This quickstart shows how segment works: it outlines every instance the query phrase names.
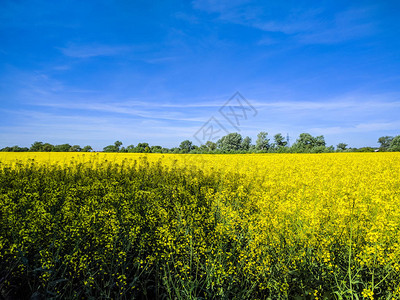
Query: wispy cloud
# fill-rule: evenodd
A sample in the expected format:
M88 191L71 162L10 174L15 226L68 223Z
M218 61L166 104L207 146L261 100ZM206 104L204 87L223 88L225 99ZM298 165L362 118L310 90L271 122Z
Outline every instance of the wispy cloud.
M46 103L42 102L38 102L33 105L37 106L48 107L63 109L77 110L81 112L84 111L91 111L112 114L118 114L150 119L154 119L176 121L200 122L204 119L200 117L190 117L188 113L185 114L179 111L167 111L162 108L188 108L188 106L168 105L148 105L144 102L141 102L133 104L128 102L126 103L118 103L114 102L102 103L72 102L65 102L61 103L51 102Z
M124 46L96 45L97 44L89 45L85 45L69 44L68 46L63 48L58 49L65 55L70 57L81 58L87 58L99 56L111 56L124 54L133 50L133 47L128 46Z
M269 109L269 108L286 110L295 111L313 111L346 110L355 110L359 111L375 109L400 109L400 101L386 100L381 99L377 101L369 100L363 100L362 98L357 101L354 100L350 101L346 100L332 101L333 100L320 102L312 101L287 101L265 102L255 101L251 102L259 109Z
M72 115L62 111L54 112L39 112L35 110L22 109L22 110L7 111L8 115L12 115L22 121L20 125L0 125L0 140L7 145L12 145L17 144L23 146L28 146L36 140L50 142L55 144L60 143L67 143L84 145L89 144L93 146L96 150L100 150L106 145L112 143L117 139L122 140L126 145L141 142L148 142L170 147L176 146L176 137L189 138L197 129L197 125L189 126L175 126L164 120L159 120L123 118L120 116L106 116L102 115L88 116L83 113L76 115Z
M364 37L375 33L376 31L374 22L367 21L367 18L369 11L368 9L350 9L339 13L329 22L320 22L310 30L300 32L297 37L300 42L308 44L329 44L341 42Z
M247 5L249 1L235 1L227 3L221 3L218 1L198 0L193 2L194 8L218 14L218 18L222 21L253 27L266 32L277 33L282 33L291 37L299 43L308 44L329 44L338 43L370 35L375 33L375 24L369 20L370 13L371 9L367 7L359 8L350 7L331 15L327 14L322 6L309 7L306 9L292 7L282 11L278 18L272 17L268 14L271 4L263 7L255 5ZM259 42L262 43L272 44L273 39L269 38L265 38Z
M356 124L353 126L344 127L340 126L326 127L320 127L310 128L310 132L315 134L330 135L345 135L349 133L369 133L379 131L388 131L399 130L400 126L400 121L394 121L392 122L380 122L362 123Z

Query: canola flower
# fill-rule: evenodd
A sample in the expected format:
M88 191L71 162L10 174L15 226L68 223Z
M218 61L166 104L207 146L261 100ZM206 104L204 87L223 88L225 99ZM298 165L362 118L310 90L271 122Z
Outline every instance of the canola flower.
M2 297L29 298L35 291L43 296L63 299L100 298L126 299L145 298L192 299L342 299L400 299L400 153L276 154L210 155L71 153L0 153L0 292Z

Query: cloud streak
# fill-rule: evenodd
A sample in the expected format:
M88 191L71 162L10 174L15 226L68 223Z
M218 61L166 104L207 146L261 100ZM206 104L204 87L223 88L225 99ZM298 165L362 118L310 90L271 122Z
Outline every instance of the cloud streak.
M95 44L91 45L83 45L71 44L66 47L58 49L66 56L76 58L88 58L102 56L113 56L125 54L129 52L133 51L134 48L129 46L122 46L100 45Z
M258 7L255 5L248 5L248 1L236 1L222 4L216 1L198 0L193 2L194 8L212 13L217 13L219 20L251 27L261 30L268 33L281 33L289 36L301 44L331 44L338 43L367 36L375 33L375 23L368 20L370 12L370 8L348 8L333 15L329 15L322 6L304 9L300 7L289 9L282 11L278 18L269 16L268 11L268 7ZM270 37L267 44L273 44ZM259 42L262 44L265 38ZM271 4L270 9L273 9Z

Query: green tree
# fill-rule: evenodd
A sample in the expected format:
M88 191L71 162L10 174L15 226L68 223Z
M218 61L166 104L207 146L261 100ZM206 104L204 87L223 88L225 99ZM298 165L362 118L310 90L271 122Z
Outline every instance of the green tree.
M122 142L118 141L114 142L114 145L109 145L103 148L103 151L106 152L119 152L120 148L122 144Z
M251 138L247 136L243 139L243 140L241 144L241 149L247 151L250 149L251 145Z
M117 141L114 142L115 147L117 148L117 153L119 151L121 146L122 146L123 143L122 142L117 140Z
M185 140L183 141L182 141L179 147L179 149L180 149L182 153L188 153L193 149L193 145L191 141L189 140Z
M41 150L41 151L48 152L54 151L54 145L53 145L49 143L46 143L42 145Z
M162 147L158 145L154 145L156 146L151 146L150 149L152 153L162 153Z
M347 148L348 144L344 143L340 143L337 145L337 149L340 151L345 151Z
M0 149L0 151L5 152L25 152L29 151L29 148L25 147L20 147L16 145L12 147L10 147L8 146L4 148Z
M228 151L226 152L232 151L236 151L241 149L242 140L242 136L238 133L229 133L229 134L223 137L217 141L217 148L223 151Z
M378 143L380 143L381 144L380 149L382 151L386 151L391 145L391 143L394 138L393 136L383 136L378 139Z
M217 144L216 143L211 141L207 141L205 144L205 145L208 150L208 151L212 151L216 149L217 148Z
M279 133L274 135L274 142L276 147L285 147L287 145L287 141L285 141L285 140L281 133Z
M105 152L117 152L115 148L115 145L109 145L103 148L104 153Z
M84 152L92 152L93 150L93 148L89 145L85 146L84 146L81 151Z
M324 146L325 140L324 142L323 136L319 136L323 138L317 144L316 139L311 134L307 133L301 133L299 137L293 145L292 148L295 152L311 152L312 147L320 146Z
M132 145L128 145L126 148L126 149L128 153L132 153L136 151L135 146L131 144Z
M256 143L256 149L260 151L265 151L269 149L270 148L269 139L267 138L268 134L267 132L260 132L259 134L258 132Z
M314 138L314 143L313 147L325 147L326 145L326 143L323 135L321 135Z
M388 149L390 151L400 151L400 135L397 136L392 139L392 140Z
M375 150L374 148L370 147L363 147L359 148L353 148L353 151L356 152L374 152Z
M71 146L71 147L69 151L72 152L80 152L82 150L80 146L78 145L75 145Z
M172 153L176 154L180 153L180 148L176 147L174 147L170 149L170 153Z
M54 147L54 151L57 152L69 152L71 147L71 145L69 144L62 144L60 145L55 145Z
M205 153L209 151L209 150L205 144L202 144L198 149L200 153Z
M29 150L29 151L33 152L37 152L42 151L43 143L44 142L41 142L35 141L31 146Z
M137 147L136 145L136 151L134 152L141 153L145 153L150 152L150 148L148 143L138 143Z

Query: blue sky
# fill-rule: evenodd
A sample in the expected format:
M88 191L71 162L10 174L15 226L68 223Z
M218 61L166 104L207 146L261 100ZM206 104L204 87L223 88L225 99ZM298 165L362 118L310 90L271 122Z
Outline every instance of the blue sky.
M325 136L328 144L347 143L351 146L376 146L379 136L400 134L400 3L396 1L216 1L209 0L177 1L0 1L0 147L15 145L28 146L36 141L90 145L99 150L119 139L126 145L142 142L170 147L178 145L182 140L189 139L197 143L195 136L209 119L215 120L228 132L238 131L255 139L258 132L267 131L271 137L277 133L289 134L293 141L302 132ZM253 108L235 127L221 113L221 107L238 91Z

